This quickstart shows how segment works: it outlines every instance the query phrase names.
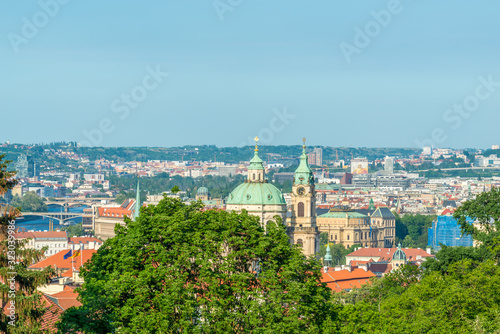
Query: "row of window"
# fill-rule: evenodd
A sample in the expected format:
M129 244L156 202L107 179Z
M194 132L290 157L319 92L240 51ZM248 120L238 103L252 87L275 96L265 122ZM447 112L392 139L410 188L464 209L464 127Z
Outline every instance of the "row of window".
M54 248L65 248L68 246L65 244L51 244L53 245L47 244L39 244L35 247L40 248L41 248L46 246Z
M372 238L372 232L364 232L364 239ZM332 233L330 236L330 240L334 241L333 240L334 235ZM360 239L363 239L363 232L361 232L360 235ZM350 240L350 234L347 234L347 240ZM337 240L338 235L335 235L335 240ZM357 234L356 232L356 236L357 238Z

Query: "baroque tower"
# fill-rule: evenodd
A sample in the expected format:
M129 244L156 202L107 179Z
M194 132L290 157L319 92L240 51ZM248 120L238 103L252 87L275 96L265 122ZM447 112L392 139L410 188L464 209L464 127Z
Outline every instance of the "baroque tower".
M303 149L299 165L295 172L292 190L292 211L290 223L288 227L288 233L292 244L299 244L302 248L305 256L313 255L319 252L319 237L320 233L316 224L316 202L314 176L312 171L309 166L306 151L305 138L303 138Z

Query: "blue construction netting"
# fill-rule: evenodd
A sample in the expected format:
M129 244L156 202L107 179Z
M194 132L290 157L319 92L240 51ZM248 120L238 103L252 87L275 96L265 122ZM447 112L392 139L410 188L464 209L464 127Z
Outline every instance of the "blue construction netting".
M473 244L472 235L462 235L462 232L458 224L456 219L451 216L438 216L436 221L432 222L432 227L428 229L428 246L433 248L435 251L439 251L440 247L439 245L442 244L448 246L472 246ZM468 218L467 221L471 224L473 223L472 219Z

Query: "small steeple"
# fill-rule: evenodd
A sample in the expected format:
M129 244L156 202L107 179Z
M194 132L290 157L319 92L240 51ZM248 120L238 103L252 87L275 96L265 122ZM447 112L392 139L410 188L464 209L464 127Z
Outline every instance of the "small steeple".
M139 180L138 178L137 185L136 196L136 200L134 212L134 220L136 220L139 216L141 204L140 206L140 193Z
M333 262L331 253L329 245L329 243L327 244L326 253L323 262L325 267L330 267L334 264L331 262Z
M373 198L371 198L370 201L368 209L371 210L376 210L376 208L374 204Z

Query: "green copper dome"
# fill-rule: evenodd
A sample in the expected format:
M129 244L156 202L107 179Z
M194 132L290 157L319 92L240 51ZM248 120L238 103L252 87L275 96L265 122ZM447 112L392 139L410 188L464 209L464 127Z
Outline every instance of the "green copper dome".
M226 204L231 205L287 205L280 190L273 185L268 183L245 182L234 189L227 198Z
M401 244L399 242L398 247L398 248L393 255L392 259L395 260L401 260L406 261L407 258L405 253L404 252L401 248Z
M208 189L205 187L200 187L197 191L197 195L208 195Z

